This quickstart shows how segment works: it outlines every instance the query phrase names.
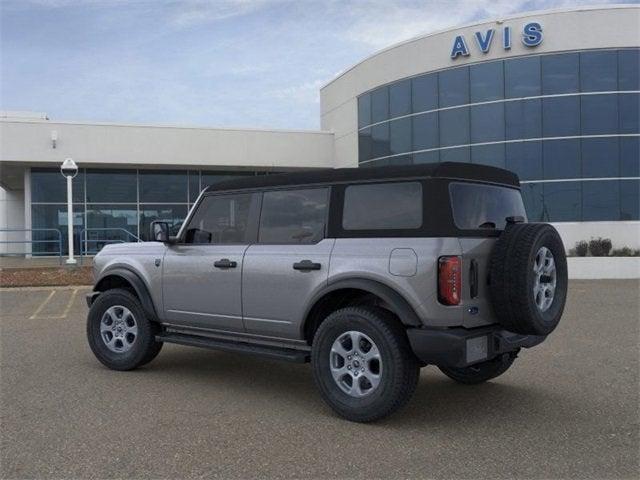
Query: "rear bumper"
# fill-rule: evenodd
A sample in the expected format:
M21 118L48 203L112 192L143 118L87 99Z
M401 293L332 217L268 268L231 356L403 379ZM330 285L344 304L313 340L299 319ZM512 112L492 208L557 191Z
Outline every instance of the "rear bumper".
M414 354L426 364L459 368L492 359L501 354L514 351L520 348L530 348L543 342L547 336L521 335L507 331L498 326L491 326L471 329L459 328L441 329L411 328L406 331Z

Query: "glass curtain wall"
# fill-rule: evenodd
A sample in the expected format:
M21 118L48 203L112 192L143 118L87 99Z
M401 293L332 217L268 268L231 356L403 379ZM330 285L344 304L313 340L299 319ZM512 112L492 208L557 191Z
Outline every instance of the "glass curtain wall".
M202 190L207 186L240 176L261 174L265 172L110 169L81 169L73 181L74 237L74 251L91 254L97 253L105 244L149 239L150 222L160 220L169 222L171 234L177 233L189 210ZM67 233L66 181L57 169L31 169L32 206L32 229L56 229L61 231L64 255L68 252ZM58 252L57 235L55 231L33 232L33 240L48 240L33 245L33 255L50 255Z
M361 167L449 161L479 163L510 169L521 177L529 217L534 220L557 221L637 220L640 201L640 49L619 49L549 54L486 62L429 73L383 86L358 97L359 163Z

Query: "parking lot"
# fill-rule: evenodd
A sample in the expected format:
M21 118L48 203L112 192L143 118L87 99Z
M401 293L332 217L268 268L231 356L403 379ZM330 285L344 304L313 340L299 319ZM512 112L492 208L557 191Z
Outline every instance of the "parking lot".
M309 366L266 361L260 358L167 345L155 361L136 372L110 372L94 359L85 341L85 287L0 290L1 326L1 352L2 478L302 478L515 478L637 478L639 470L638 281L573 281L564 319L556 332L539 348L522 352L512 369L499 379L474 387L456 385L432 367L424 369L414 398L406 408L385 421L368 425L350 423L336 417L323 403L315 389Z

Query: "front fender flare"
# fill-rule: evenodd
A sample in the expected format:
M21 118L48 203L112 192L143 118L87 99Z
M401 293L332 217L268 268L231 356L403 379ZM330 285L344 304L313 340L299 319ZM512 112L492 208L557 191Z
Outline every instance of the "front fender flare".
M100 288L101 282L102 282L109 277L119 277L123 279L132 286L136 293L148 318L153 321L157 321L158 317L149 289L143 279L133 270L123 267L116 267L105 270L95 282L93 289L94 292L103 292Z

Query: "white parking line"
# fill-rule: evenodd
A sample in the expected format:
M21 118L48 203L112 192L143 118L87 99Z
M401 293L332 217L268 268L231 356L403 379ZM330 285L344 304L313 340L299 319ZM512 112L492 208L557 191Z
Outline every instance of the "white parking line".
M52 290L45 300L44 300L29 319L31 320L36 319L39 313L43 310L46 305L53 297L56 292L56 290Z
M53 297L57 290L52 290L48 297L47 297L34 313L29 319L31 320L38 319L66 319L78 293L78 289L74 288L67 303L61 315L49 315L39 316L40 313Z

